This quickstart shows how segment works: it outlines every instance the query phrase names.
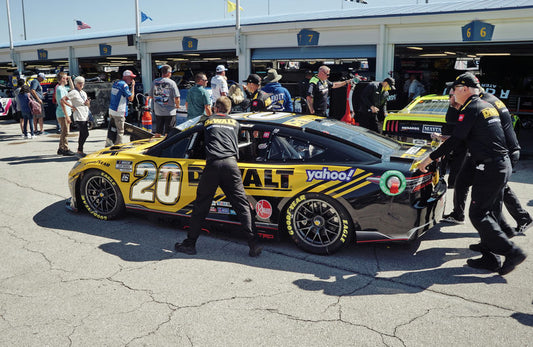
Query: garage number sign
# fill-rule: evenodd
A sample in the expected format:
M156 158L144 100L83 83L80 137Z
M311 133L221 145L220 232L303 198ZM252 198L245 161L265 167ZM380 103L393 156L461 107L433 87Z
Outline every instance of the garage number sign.
M38 56L38 60L47 60L48 58L48 51L43 49L38 49L37 52Z
M463 41L491 41L493 34L495 26L489 23L484 22L477 20L475 20L462 27L462 33Z
M305 29L303 29L297 34L298 46L316 46L318 45L319 37L319 32L311 30Z
M190 37L184 37L182 41L182 49L185 51L190 51L197 50L198 44L198 40L194 38Z
M112 49L111 45L103 44L99 44L100 56L110 56L111 54Z

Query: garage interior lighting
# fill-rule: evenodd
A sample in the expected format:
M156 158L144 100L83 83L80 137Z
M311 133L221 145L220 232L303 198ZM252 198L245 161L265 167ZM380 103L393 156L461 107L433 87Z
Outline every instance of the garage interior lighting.
M512 54L510 53L479 53L475 55L479 56L509 56Z
M424 57L447 57L448 55L444 53L429 53L427 54L422 54L419 56Z
M410 46L411 47L407 47L407 49L416 50L423 50L423 49L422 47Z
M456 55L456 53L454 52L445 51L444 53L450 55Z

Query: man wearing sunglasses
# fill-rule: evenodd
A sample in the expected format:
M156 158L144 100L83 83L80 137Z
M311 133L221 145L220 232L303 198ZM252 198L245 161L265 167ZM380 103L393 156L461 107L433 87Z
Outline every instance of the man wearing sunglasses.
M328 80L330 73L329 67L325 66L320 66L317 75L313 76L309 81L309 85L306 99L310 113L320 116L326 117L327 116L329 88L334 88L333 89L345 86L350 82L347 80L340 82L332 82Z
M487 269L491 271L498 271L500 275L504 275L514 270L516 266L523 262L528 255L512 242L502 230L499 223L501 213L503 197L503 190L511 174L512 170L505 137L498 110L480 98L479 81L472 73L465 73L457 77L453 84L455 101L463 106L459 110L456 128L453 131L452 136L427 157L420 162L419 169L423 172L427 172L426 167L433 161L449 153L461 140L465 141L475 167L469 211L470 220L480 235L481 242L479 246L483 256L478 259L468 259L467 264L472 267ZM500 268L498 255L505 255L505 260Z

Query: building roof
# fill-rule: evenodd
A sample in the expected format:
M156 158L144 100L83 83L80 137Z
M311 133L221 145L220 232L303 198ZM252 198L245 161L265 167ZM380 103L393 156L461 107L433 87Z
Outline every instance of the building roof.
M533 9L533 0L458 0L444 3L427 3L412 5L403 5L380 7L373 7L365 5L355 8L336 10L330 10L270 16L241 17L241 26L259 25L279 23L301 22L323 20L356 19L411 16L446 14L452 15L459 13L529 9ZM133 23L131 29L102 32L80 33L66 36L14 42L15 47L31 46L41 44L48 44L95 39L116 37L135 34ZM156 26L152 26L148 28L142 28L141 34L153 34L167 32L231 27L235 25L235 19L229 19ZM7 48L10 44L0 44L0 48Z

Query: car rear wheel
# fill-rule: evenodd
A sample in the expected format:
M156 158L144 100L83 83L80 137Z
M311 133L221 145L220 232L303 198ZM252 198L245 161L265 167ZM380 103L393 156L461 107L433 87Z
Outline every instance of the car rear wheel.
M125 208L123 197L117 184L109 175L102 171L96 170L92 170L85 173L80 185L80 198L88 212L97 218L104 220L114 219L124 212Z
M331 254L337 251L350 241L353 237L353 224L349 215L341 204L330 197L321 195L308 193L300 195L291 201L285 211L284 219L285 227L289 235L299 248L311 253L320 254Z

